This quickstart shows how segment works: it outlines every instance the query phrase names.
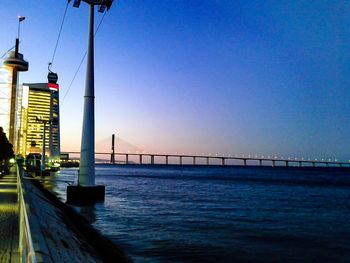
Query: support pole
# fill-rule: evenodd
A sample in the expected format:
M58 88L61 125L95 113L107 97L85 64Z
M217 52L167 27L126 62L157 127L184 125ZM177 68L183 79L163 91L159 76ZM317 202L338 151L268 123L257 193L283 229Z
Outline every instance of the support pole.
M53 92L54 91L50 90L50 114L49 131L49 156L52 158L54 154L53 147L53 135L52 137L53 131Z
M168 157L170 156L166 155L165 158L166 156L166 165L168 165Z
M129 156L130 155L126 154L126 158L125 163L128 164L129 162Z
M86 80L84 102L83 127L82 130L81 155L80 160L80 169L78 181L79 186L95 186L95 158L94 154L95 150L95 129L94 94L94 5L90 3L89 8L89 35L88 44L87 59Z
M209 157L206 157L206 164L209 165Z
M45 171L45 170L46 164L45 166L46 160L45 156L46 154L46 122L48 121L43 121L43 135L42 148L41 165L41 174L42 176Z
M84 106L82 132L82 137L80 157L80 164L78 180L78 185L76 186L71 185L67 187L67 204L89 205L98 202L104 201L105 197L105 185L95 185L95 108L94 101L95 97L94 92L94 13L95 5L99 5L99 11L102 12L107 8L107 12L112 4L113 0L82 0L89 5L89 25L87 58L86 77L84 101ZM79 7L81 0L73 2L73 7Z
M16 112L16 105L17 91L18 73L16 67L12 67L12 80L11 95L10 114L10 118L9 137L9 141L12 145L16 145L15 142L15 132ZM17 37L15 44L15 58L18 58L19 48L19 40Z
M115 164L115 134L112 134L112 141L111 152L112 150L111 155L111 164Z

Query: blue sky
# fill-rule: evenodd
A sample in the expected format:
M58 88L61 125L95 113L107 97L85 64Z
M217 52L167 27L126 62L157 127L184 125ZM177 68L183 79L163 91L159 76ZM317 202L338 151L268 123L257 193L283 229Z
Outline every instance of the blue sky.
M190 1L174 0L142 1L116 1L107 14L95 39L96 138L98 151L109 151L108 137L113 133L140 149L150 152L164 152L277 155L287 157L300 157L350 159L350 123L350 82L350 3L345 1L256 1L194 0ZM17 15L27 16L21 27L21 51L30 64L30 71L21 75L21 82L44 82L47 74L47 64L51 59L66 1L48 0L42 1L4 0L0 15L4 22L0 23L1 40L0 49L2 53L13 45L17 30ZM53 68L58 73L61 90L62 150L79 150L80 144L85 71L85 62L64 101L62 99L85 52L87 43L87 6L83 2L79 9L69 6ZM120 143L119 150L132 150L136 149ZM101 18L101 14L96 14L96 25Z

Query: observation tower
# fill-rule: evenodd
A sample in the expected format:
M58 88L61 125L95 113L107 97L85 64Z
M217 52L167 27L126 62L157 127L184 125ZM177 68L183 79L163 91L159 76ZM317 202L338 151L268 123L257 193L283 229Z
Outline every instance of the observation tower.
M18 88L18 72L23 72L28 71L29 63L23 59L23 54L19 53L19 28L18 30L18 36L15 43L15 51L9 52L9 56L3 61L3 66L9 70L12 76L11 91L10 113L9 134L9 139L10 143L14 145L15 148L17 144L15 140L18 140L15 135L20 127L16 127L16 118L17 102L18 98L17 94ZM24 17L19 17L19 23L24 20Z

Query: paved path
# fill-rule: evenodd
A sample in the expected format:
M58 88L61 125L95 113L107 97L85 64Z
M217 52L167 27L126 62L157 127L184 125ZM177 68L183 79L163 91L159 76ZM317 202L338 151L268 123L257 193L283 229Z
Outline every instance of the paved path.
M17 183L16 172L15 168L12 168L10 174L4 176L0 176L0 262L19 262L19 250L18 246L19 242L19 213L17 197Z

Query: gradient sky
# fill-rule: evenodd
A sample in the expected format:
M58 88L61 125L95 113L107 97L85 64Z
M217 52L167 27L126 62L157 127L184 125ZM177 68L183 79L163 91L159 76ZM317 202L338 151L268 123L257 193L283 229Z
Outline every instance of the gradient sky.
M350 159L350 29L350 1L296 1L172 0L129 0L116 1L106 16L95 39L96 139L98 151L109 151L109 137L113 133L136 147L130 147L125 143L119 143L119 151L140 149L149 152L243 154L300 157ZM13 45L17 32L17 15L27 16L21 26L21 51L30 64L30 70L20 76L20 82L46 82L47 64L51 59L65 7L67 1L47 0L2 0L0 31L1 35L0 50L2 54ZM69 6L56 57L52 69L58 73L61 90L61 134L63 150L79 150L80 146L85 70L85 62L67 96L62 100L87 47L87 5L83 2L79 9ZM103 15L96 14L96 25Z

